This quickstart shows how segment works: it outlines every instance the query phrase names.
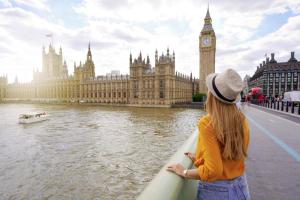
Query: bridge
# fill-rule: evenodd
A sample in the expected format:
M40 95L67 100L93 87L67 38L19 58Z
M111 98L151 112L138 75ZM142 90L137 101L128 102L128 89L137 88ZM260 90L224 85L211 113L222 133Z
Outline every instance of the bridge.
M262 109L261 107L244 105L242 108L248 119L250 126L250 136L249 157L246 164L246 172L248 180L249 188L252 199L268 200L270 199L275 200L279 199L292 200L300 198L300 117L275 113L268 109ZM166 171L166 166L172 163L181 163L187 168L193 168L191 161L182 154L187 151L195 151L198 132L196 130L177 152L173 156L143 191L138 198L140 200L150 199L154 200L163 199L167 200L182 199L195 199L197 190L197 180L189 180L181 178L174 174Z

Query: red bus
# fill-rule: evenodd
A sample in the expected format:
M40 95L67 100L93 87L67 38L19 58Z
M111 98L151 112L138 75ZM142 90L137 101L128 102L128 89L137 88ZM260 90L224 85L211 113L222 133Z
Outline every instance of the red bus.
M256 104L260 104L263 103L264 99L263 90L261 89L263 88L257 87L250 89L247 95L246 99L252 103Z

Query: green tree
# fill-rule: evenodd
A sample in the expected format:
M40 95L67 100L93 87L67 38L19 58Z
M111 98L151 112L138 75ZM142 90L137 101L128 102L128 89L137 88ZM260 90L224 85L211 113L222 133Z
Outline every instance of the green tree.
M193 95L193 102L201 102L205 101L207 95L204 93L197 93Z

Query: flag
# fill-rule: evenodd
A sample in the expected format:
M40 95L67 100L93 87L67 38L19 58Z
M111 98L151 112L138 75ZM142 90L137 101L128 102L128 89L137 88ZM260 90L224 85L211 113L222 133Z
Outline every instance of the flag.
M54 35L51 33L49 34L44 35L47 37L52 37Z

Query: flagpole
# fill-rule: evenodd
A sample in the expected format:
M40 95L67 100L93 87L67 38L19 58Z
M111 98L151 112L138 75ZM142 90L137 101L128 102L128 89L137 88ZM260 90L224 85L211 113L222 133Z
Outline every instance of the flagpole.
M51 38L50 43L53 47L53 34L51 33L49 34L44 35L47 37L50 37Z

